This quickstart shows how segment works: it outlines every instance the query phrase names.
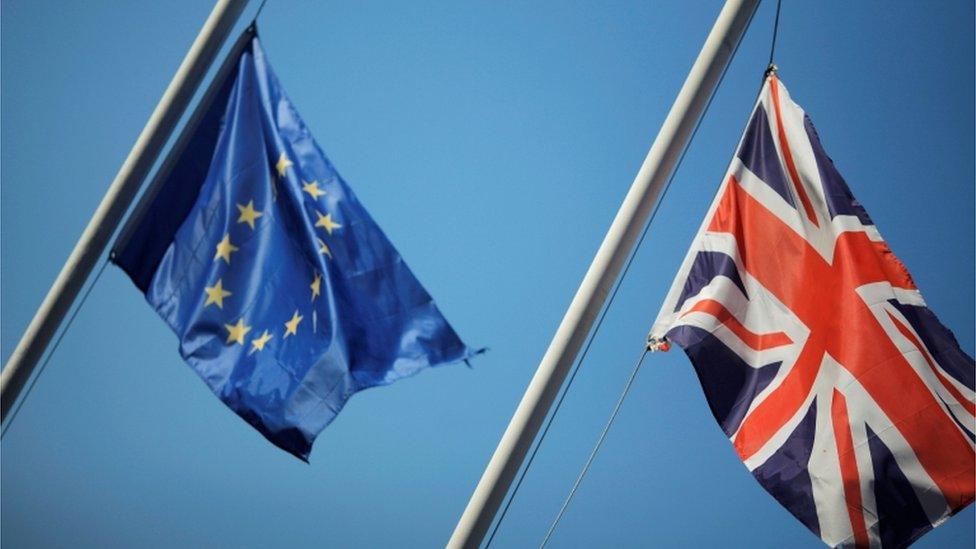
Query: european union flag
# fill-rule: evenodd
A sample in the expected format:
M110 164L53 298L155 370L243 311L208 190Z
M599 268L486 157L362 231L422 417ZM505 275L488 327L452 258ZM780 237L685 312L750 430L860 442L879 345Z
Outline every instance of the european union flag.
M252 29L237 43L241 53L226 79L215 84L210 102L178 154L133 217L113 253L113 261L124 269L179 338L181 354L223 402L274 443L306 461L315 437L334 419L351 395L366 388L388 384L431 366L467 359L475 353L461 341L412 272L317 145L278 82Z

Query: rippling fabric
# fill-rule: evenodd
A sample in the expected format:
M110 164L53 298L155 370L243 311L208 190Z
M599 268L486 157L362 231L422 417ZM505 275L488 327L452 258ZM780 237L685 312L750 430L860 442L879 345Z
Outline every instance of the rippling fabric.
M388 384L432 366L468 359L475 353L463 343L406 264L322 152L279 85L256 36L252 38L172 172L113 260L122 267L178 336L181 355L225 404L279 447L306 461L315 437L334 419L351 395L366 388Z
M976 483L974 363L928 307L904 265L898 260L826 153L810 119L774 74L766 80L749 124L723 182L651 331L653 346L666 349L665 339L682 347L694 365L712 412L743 462L764 488L828 545L850 547L904 547L972 502Z

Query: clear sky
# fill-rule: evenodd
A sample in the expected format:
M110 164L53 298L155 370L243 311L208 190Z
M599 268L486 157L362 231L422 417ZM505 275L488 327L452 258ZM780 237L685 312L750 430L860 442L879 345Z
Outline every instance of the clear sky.
M119 269L108 267L2 444L2 542L12 547L265 547L283 545L433 547L445 543L720 8L721 2L300 2L269 0L259 22L264 46L281 81L316 138L469 345L490 347L471 367L449 366L357 395L319 438L308 466L267 442L220 402L180 359L174 336ZM974 349L974 13L973 2L808 2L784 1L776 60L792 96L812 117L827 150L937 313L971 355ZM0 254L0 355L5 362L209 12L208 2L2 2ZM756 484L711 416L689 361L679 351L650 357L596 462L552 541L554 547L715 545L761 547L819 547L821 543ZM759 10L572 390L496 540L498 548L538 545L584 460L627 377L653 318L727 165L752 106L768 56L775 2L767 1ZM975 515L972 507L919 541L918 547L973 547Z

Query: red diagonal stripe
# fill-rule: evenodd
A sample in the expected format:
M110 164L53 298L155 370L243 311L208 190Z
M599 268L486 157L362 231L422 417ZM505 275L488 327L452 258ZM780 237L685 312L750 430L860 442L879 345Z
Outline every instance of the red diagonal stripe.
M774 105L776 118L778 136L786 165L790 176L807 216L814 225L820 227L811 202L798 175L787 138L782 118L778 89L778 81L774 74L771 78L771 93Z
M856 547L869 547L869 540L864 520L862 499L859 474L845 397L835 388L831 405L831 417L843 482L844 494L851 523Z
M709 299L700 301L681 316L683 317L693 312L702 312L712 315L728 328L747 345L753 349L760 351L794 343L785 332L778 332L763 334L757 334L751 331L742 324L719 302Z
M940 382L960 405L964 406L970 414L976 416L976 404L964 397L960 391L943 375L931 359L926 349L908 328L894 316L890 312L886 311L889 317L893 322L900 333L910 341L920 352L935 375L936 375Z
M898 430L951 506L957 508L972 501L974 484L973 451L969 441L946 414L937 399L904 358L872 312L855 291L862 285L887 280L887 275L872 243L863 232L845 232L838 236L832 265L827 263L802 237L794 232L731 178L729 184L709 225L708 231L730 233L735 237L743 268L790 309L812 331L793 367L778 387L744 419L735 440L736 450L743 459L751 457L797 412L809 394L826 350L856 378Z

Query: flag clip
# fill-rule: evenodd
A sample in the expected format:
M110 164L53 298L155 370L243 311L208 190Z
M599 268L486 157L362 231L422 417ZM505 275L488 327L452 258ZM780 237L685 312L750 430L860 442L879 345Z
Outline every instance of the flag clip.
M666 352L670 350L670 343L664 338L656 338L652 336L648 338L647 346L647 350L651 352L661 351L662 352Z

